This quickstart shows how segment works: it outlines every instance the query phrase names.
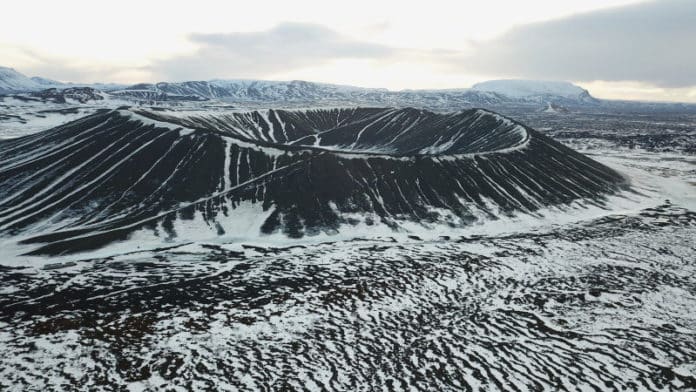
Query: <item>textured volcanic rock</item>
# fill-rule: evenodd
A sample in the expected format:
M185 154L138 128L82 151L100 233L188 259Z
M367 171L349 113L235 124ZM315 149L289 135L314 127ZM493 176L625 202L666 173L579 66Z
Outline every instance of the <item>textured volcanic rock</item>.
M93 249L142 231L151 232L165 240L186 237L179 232L181 222L209 235L265 235L279 233L294 238L321 233L335 233L355 225L386 225L397 230L403 222L442 223L459 228L481 219L490 219L519 212L533 212L547 206L563 206L578 200L601 205L606 195L627 188L626 180L618 173L518 123L491 112L475 109L442 115L417 109L363 108L284 111L276 110L206 114L158 113L125 109L106 110L48 131L0 143L0 235L20 235L24 244L36 244L31 252L54 254Z
M73 100L82 103L86 103L90 101L96 101L103 100L104 98L101 92L90 87L72 87L63 89L51 88L29 94L30 96L40 98L45 101L48 100L58 103L65 103L69 100Z
M369 239L233 252L225 246L182 246L78 263L77 267L35 271L25 267L0 267L0 356L0 390L43 391L197 390L232 391L429 391L696 391L696 251L696 213L665 205L629 215L616 215L535 232L433 241Z

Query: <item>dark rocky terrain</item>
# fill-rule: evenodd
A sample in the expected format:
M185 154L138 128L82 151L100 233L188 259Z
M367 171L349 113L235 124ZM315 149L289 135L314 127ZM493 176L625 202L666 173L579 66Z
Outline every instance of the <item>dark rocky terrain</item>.
M688 107L642 104L509 103L495 108L507 118L485 111L446 107L448 113L409 109L233 110L221 103L185 100L148 107L115 108L112 99L65 105L26 94L6 97L0 103L1 124L15 124L0 147L0 390L23 391L117 390L312 391L334 390L569 391L696 391L696 155L696 118Z
M441 238L437 240L375 238L293 247L232 247L228 244L202 244L79 261L76 266L58 270L35 270L24 267L4 267L0 276L5 292L0 298L0 334L6 359L0 362L0 385L11 390L156 390L176 387L201 390L372 390L383 387L399 390L515 390L680 391L696 389L696 347L693 308L696 304L695 213L665 204L633 215L615 215L557 229L499 236Z
M99 91L89 87L73 87L71 88L66 88L62 89L52 88L31 93L30 95L41 99L44 101L51 101L55 103L67 103L70 99L83 104L92 101L104 100L104 96Z

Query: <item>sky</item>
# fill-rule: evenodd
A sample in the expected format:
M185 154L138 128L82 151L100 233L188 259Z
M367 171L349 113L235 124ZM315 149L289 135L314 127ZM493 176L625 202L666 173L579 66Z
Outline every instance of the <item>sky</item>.
M340 1L231 1L197 0L188 2L124 0L115 3L75 0L52 1L3 0L4 19L0 26L0 65L12 67L29 76L41 76L63 81L136 83L142 82L224 79L303 80L389 89L462 88L484 80L513 78L573 81L601 98L696 102L696 0L539 0L511 1L495 0L431 0L424 2L362 0Z

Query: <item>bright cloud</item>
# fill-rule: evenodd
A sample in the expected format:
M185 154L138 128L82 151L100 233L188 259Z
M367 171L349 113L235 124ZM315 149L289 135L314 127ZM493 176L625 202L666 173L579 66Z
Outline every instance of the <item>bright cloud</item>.
M485 79L510 77L571 80L581 83L599 97L695 101L696 55L692 48L696 30L696 2L685 0L642 1L638 0L534 0L519 2L503 0L461 1L432 0L425 4L408 4L401 1L358 1L338 3L312 0L236 2L200 0L193 3L123 0L116 8L85 0L50 2L34 0L8 0L2 8L17 17L5 18L0 26L0 65L15 67L24 73L69 81L110 81L128 83L145 81L237 78L296 79L397 89L465 87Z

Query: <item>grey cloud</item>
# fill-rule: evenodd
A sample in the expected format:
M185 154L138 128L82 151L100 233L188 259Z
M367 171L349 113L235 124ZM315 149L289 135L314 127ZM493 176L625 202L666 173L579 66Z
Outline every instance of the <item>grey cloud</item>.
M667 0L649 2L572 16L567 18L517 27L495 40L479 44L472 54L459 59L458 65L470 71L518 77L588 81L596 80L623 81L633 80L645 82L664 87L696 86L696 0Z
M350 39L326 27L314 24L292 23L284 23L267 31L219 34L192 34L190 39L201 47L193 54L156 61L151 68L154 73L168 80L208 79L212 76L219 77L263 77L277 72L321 64L335 59L350 58L384 59L393 55L398 51L388 47Z

